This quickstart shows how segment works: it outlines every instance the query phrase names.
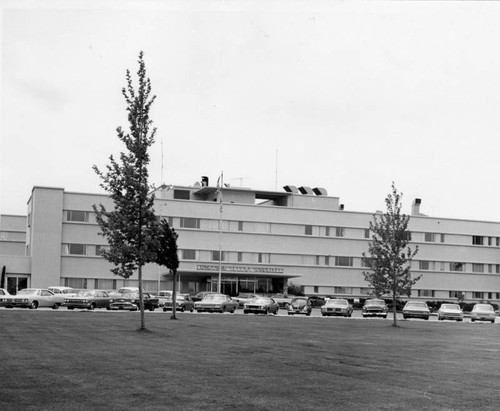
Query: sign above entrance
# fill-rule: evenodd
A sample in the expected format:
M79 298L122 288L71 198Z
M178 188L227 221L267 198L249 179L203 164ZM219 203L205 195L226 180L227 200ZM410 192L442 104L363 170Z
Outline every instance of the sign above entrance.
M250 266L240 266L226 265L222 265L220 270L224 272L241 273L251 273L256 274L260 273L265 274L284 274L284 268L280 267L272 267ZM198 264L196 269L199 271L219 271L219 265L202 264Z

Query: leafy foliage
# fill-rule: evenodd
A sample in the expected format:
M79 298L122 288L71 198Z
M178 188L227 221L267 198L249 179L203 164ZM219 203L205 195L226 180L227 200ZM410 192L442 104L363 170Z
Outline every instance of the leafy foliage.
M363 252L363 255L371 269L363 272L365 280L374 287L374 294L378 297L388 294L392 294L394 305L398 296L403 295L410 296L412 287L422 276L412 277L410 269L411 260L418 253L418 246L413 251L408 245L411 240L411 234L408 228L410 217L401 212L402 205L401 200L402 194L398 193L393 181L392 190L385 200L387 210L385 214L375 215L369 226L373 236L368 249L369 259Z
M147 76L142 51L139 55L138 90L134 89L130 72L126 71L127 87L122 88L122 94L126 99L130 132L126 133L121 127L117 128L118 137L125 145L127 152L120 153L120 159L116 161L112 154L104 173L95 166L93 168L102 181L101 186L108 193L114 204L114 210L108 212L102 204L93 206L97 221L101 229L101 234L107 238L110 249L102 252L103 257L115 265L112 273L127 278L146 263L154 261L156 257L156 250L150 246L155 240L158 229L158 222L153 209L154 196L149 196L148 171L147 167L150 160L148 149L154 142L155 128L150 130L152 123L149 117L149 110L156 96L151 96L151 83Z

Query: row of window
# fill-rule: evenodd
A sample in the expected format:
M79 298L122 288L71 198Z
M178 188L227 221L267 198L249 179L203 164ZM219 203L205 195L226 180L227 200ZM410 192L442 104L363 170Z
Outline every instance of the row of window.
M224 231L230 231L279 234L336 237L343 238L347 233L349 238L362 238L369 239L371 234L369 229L339 227L308 225L298 225L260 222L240 221L222 220L222 227L219 227L220 221L213 219L204 219L189 217L168 217L168 221L171 226L187 229L201 229L215 231L221 229ZM64 210L65 221L72 222L91 223L95 223L95 213L90 211L68 210ZM477 236L472 236L472 245L495 246L500 247L500 237L486 236ZM435 233L428 232L424 233L418 233L418 240L424 240L424 242L437 243L445 243L446 237L445 233Z
M292 255L251 252L239 252L212 250L180 249L180 256L182 260L216 261L233 262L272 264L293 265L306 265L346 267L354 267L371 268L371 259L366 257L335 256L325 255L300 255L296 254ZM500 274L500 264L474 263L452 262L439 262L423 260L413 261L413 268L425 271L473 272L478 273ZM101 255L102 250L108 249L109 246L80 244L71 243L69 244L63 244L63 255L87 256L97 256Z

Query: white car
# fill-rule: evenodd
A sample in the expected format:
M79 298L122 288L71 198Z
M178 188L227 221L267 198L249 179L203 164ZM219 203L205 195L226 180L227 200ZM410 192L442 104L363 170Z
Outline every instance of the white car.
M0 288L0 307L4 306L6 305L6 301L12 296L6 289L2 288Z
M457 304L441 304L441 305L437 313L438 315L438 320L445 320L447 319L459 321L463 321L463 312L459 305Z
M49 307L57 310L64 302L64 298L63 294L57 295L47 289L24 289L19 291L16 295L8 297L6 301L6 307L9 308L20 307L25 308L36 309L40 307Z
M489 304L475 304L470 314L472 322L479 321L490 321L491 323L495 323L496 315L495 311L493 306Z
M426 302L422 301L408 301L405 305L403 309L403 319L414 318L419 318L429 320L430 314L430 310Z
M172 298L173 292L169 290L160 290L156 295L158 298L159 302L159 306L162 307L164 306L166 301L169 300L169 302Z
M57 295L61 295L64 297L73 297L77 295L78 292L79 291L71 287L61 286L49 286L51 287L47 287L47 289Z

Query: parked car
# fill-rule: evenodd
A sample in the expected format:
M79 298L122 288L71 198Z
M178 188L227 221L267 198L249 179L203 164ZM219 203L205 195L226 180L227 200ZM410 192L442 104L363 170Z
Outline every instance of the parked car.
M231 298L239 303L239 308L243 308L245 304L249 302L259 295L255 294L245 293L241 293L237 295L239 296L233 297Z
M8 299L8 298L12 296L6 289L0 288L0 307L5 306L6 302Z
M287 309L288 315L301 314L303 314L310 317L312 309L308 298L306 297L295 297L297 298L293 298L289 304Z
M248 302L244 303L243 309L244 314L253 313L272 314L276 315L278 313L279 307L277 303L272 297L257 296Z
M167 290L161 290L155 295L158 297L159 301L159 306L162 307L163 307L167 299L171 298L173 291Z
M217 292L207 291L201 291L203 292L198 292L196 295L192 296L192 300L195 302L200 301L202 301L205 297L206 296L210 294L218 294Z
M210 293L205 296L202 301L196 301L194 307L197 312L227 312L234 313L239 304L229 296L224 294Z
M494 324L496 318L496 314L494 308L491 304L475 304L470 314L472 322L479 321L489 321Z
M459 305L457 304L453 304L443 303L437 312L438 316L438 320L445 320L447 319L459 321L463 321L463 312Z
M430 310L427 304L423 301L408 301L403 308L403 319L414 318L419 318L423 319L428 320L430 316Z
M271 296L278 304L280 308L288 308L288 306L291 302L296 296L292 295L287 295L279 293Z
M309 301L312 307L321 307L325 304L326 300L326 298L322 296L309 296Z
M124 294L133 293L137 293L139 292L139 288L137 287L123 287L115 291L115 290L108 292L109 296L112 298L116 297L120 297Z
M56 295L61 295L64 297L68 297L75 296L77 293L79 291L71 287L61 286L51 286L46 288L52 292Z
M96 308L109 308L110 302L110 298L107 292L103 290L81 290L73 297L65 297L65 305L67 309L72 310L76 308L92 310Z
M176 294L176 311L182 311L180 312L188 311L193 312L194 308L194 302L191 297L187 294ZM172 311L173 303L173 295L169 297L165 297L163 308L164 312L168 311Z
M378 299L369 299L365 301L365 302L362 308L362 316L366 318L367 317L375 317L379 316L380 317L387 318L388 308L384 300Z
M140 298L138 292L131 292L127 293L123 293L118 297L111 297L109 309L112 310L124 310L137 311L140 307ZM143 297L144 307L145 310L153 311L159 307L158 299L149 293L143 293Z
M321 312L322 316L338 316L351 317L353 310L353 306L345 299L329 299L321 308Z
M47 289L31 289L24 289L19 291L16 295L8 297L4 304L8 308L20 307L25 308L36 309L40 307L50 307L57 310L64 302L64 298L61 294L57 295Z

